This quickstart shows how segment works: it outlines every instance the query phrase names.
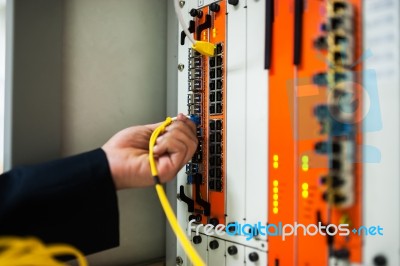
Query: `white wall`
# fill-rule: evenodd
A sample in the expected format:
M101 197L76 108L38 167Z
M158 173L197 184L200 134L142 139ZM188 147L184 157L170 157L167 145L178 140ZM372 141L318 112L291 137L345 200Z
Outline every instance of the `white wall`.
M93 149L99 147L116 132L126 127L137 124L152 123L164 119L166 112L166 46L167 8L165 0L7 0L7 35L5 100L5 169L10 169L16 165L36 163ZM91 265L131 265L165 256L165 219L153 188L119 192L121 247L89 257Z
M4 96L5 74L5 4L6 0L0 0L0 172L4 171L3 170L3 159L4 139Z
M133 125L154 122L164 119L166 110L166 38L167 6L165 0L66 0L64 4L63 54L62 93L62 155L69 155L101 146L107 139L120 129ZM92 265L130 265L154 258L165 256L165 218L153 188L119 192L119 198L121 229L121 247L88 257Z

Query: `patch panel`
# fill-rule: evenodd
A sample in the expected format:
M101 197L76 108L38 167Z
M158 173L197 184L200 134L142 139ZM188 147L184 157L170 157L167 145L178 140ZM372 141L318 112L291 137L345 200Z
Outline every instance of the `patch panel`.
M201 55L197 52L190 48L189 49L189 53L188 63L189 67L188 76L188 84L189 82L188 89L190 91L197 92L202 90L202 82L203 78L202 67L202 59Z
M209 121L209 164L208 168L209 180L209 189L218 191L222 191L222 132L222 127L223 121L220 119L213 119Z
M202 83L197 90L202 93L202 108L203 171L204 184L200 186L193 186L193 198L199 195L211 204L210 216L203 215L200 224L211 223L215 215L221 221L229 222L244 219L251 222L258 218L265 222L273 222L275 217L281 221L292 222L296 218L311 223L315 223L315 208L324 208L327 204L321 200L322 192L310 180L323 173L328 176L327 168L330 160L342 160L344 156L339 142L351 137L356 130L337 124L335 131L346 134L332 134L331 122L332 112L338 105L339 100L343 95L332 97L331 103L324 102L322 98L334 90L347 92L346 82L353 81L346 70L340 70L352 62L353 55L347 53L351 51L351 39L346 38L345 33L350 31L347 19L335 21L336 25L329 30L329 20L323 22L327 25L322 40L325 51L330 50L335 72L324 65L326 61L312 69L324 74L318 81L320 98L311 100L312 105L299 100L299 110L285 104L291 91L287 83L282 84L278 82L293 80L293 73L297 73L300 80L305 77L310 77L313 73L302 71L312 68L307 65L294 69L288 66L291 59L290 47L293 21L289 17L293 17L293 6L284 1L274 1L280 14L275 14L274 23L287 26L287 34L275 29L273 39L280 39L271 46L278 50L279 60L273 61L273 71L263 71L259 53L262 49L254 49L258 54L252 53L254 47L261 48L255 44L260 42L255 36L254 32L264 33L264 29L257 31L252 14L259 10L265 11L265 1L229 1L230 10L222 8L227 1L220 1L223 12L215 12L215 8L208 7L200 8L186 0L186 5L202 11L203 16L193 18L197 28L207 23L206 16L211 15L211 27L194 33L198 40L210 41L217 44L215 57L207 59L203 56ZM304 239L300 236L297 244L291 238L285 243L279 243L273 238L268 239L268 256L261 256L259 250L263 247L259 246L252 250L236 242L238 238L232 237L229 254L210 253L221 248L220 241L218 248L209 245L212 241L203 241L197 245L199 250L206 249L205 254L201 252L209 265L253 265L325 265L329 256L325 248L311 259L305 258L310 252L300 252L305 247L313 245L304 245ZM336 143L330 147L325 147L326 168L318 170L314 169L313 154L310 154L310 168L303 172L290 164L291 160L306 151L313 148L313 143L322 140ZM306 127L315 132L314 118L305 115L308 121L302 120L305 112L310 113L316 104L322 106L314 110L324 129L317 137L308 141L294 143L289 119L295 117L288 110L298 113L300 130ZM257 106L268 110L267 118L271 120L268 136L270 140L267 149L271 154L265 158L262 149L255 149L257 136L256 132L263 136L266 120L256 112L251 103L265 103L256 98L267 99L261 92L269 90L268 103ZM269 193L269 184L273 184L274 179L279 182L279 211L273 212L275 202L271 201L271 205L265 206L261 203L259 215L254 213L252 204L258 204L251 192L256 190L258 200ZM312 29L318 28L314 14L320 11L324 1L307 2L306 12L313 11L303 19L309 24L304 25L306 41L316 38ZM297 198L292 192L298 190L294 187L295 175L300 180L306 180L310 185L308 199ZM344 183L334 186L337 191L336 201L344 202L339 196L346 193L345 187L352 187L346 180L352 178L347 174L338 171L337 175ZM262 165L271 157L271 167L266 176L257 165ZM344 5L339 4L334 9L336 18L346 13ZM248 155L257 154L256 158L244 161L242 153ZM230 21L213 21L229 13ZM308 59L314 56L308 50L302 54ZM326 245L326 239L316 239L320 246ZM202 205L196 203L196 212L203 210ZM269 89L263 90L267 82L267 75L270 80ZM331 32L333 37L333 44L328 41L328 36ZM266 239L261 237L258 244L266 244ZM229 35L224 32L224 27L229 24ZM258 19L258 25L263 25L266 19ZM268 187L264 191L256 187L260 180L260 187ZM291 150L294 146L299 148L298 154ZM300 254L297 263L292 254ZM239 55L234 52L243 50L245 55ZM328 160L331 150L336 154ZM261 170L260 179L256 178L257 172ZM267 220L261 212L269 213ZM331 182L326 177L325 187ZM336 53L331 49L332 45L336 46ZM296 209L298 217L292 216ZM220 36L231 36L225 40ZM310 48L305 41L303 47ZM209 122L221 120L219 124ZM336 88L331 87L333 79ZM226 181L227 177L232 178L231 182ZM195 67L195 61L189 67ZM226 132L229 126L232 132ZM318 220L326 220L326 216ZM217 256L221 260L216 263ZM232 105L227 104L228 98ZM296 201L296 208L292 204ZM240 259L236 260L240 253Z
M361 128L363 98L359 96L365 87L360 81L362 76L369 78L363 71L362 52L362 16L365 6L389 6L385 1L337 0L305 1L268 1L205 0L201 1L181 1L181 8L195 40L210 42L215 45L215 56L209 57L203 56L189 48L189 41L179 47L179 63L188 67L178 72L179 96L179 110L199 114L200 122L197 132L199 147L188 166L185 175L178 175L179 188L190 189L189 197L181 196L177 207L181 226L186 227L188 219L195 219L198 226L221 223L225 225L235 221L245 221L251 224L257 220L267 224L289 223L315 224L319 222L324 225L346 223L356 228L362 225L364 216L362 192L364 183L361 153L364 137ZM376 241L352 233L348 236L305 236L301 234L282 240L277 237L259 235L247 243L237 236L209 237L202 231L199 236L191 236L192 242L208 265L349 265L374 264L385 256L387 245L374 260L363 261L362 256L374 257L363 251L364 243ZM381 193L389 188L381 182L369 182L384 189L369 189L367 200L379 209L384 201ZM191 265L181 248L177 244L179 264ZM368 174L372 177L383 168L374 164ZM377 63L375 59L367 60L372 67ZM398 7L397 1L389 1L394 6ZM392 253L398 254L398 246Z
M359 145L361 132L357 122L360 114L360 100L354 87L358 82L361 65L354 65L355 59L360 57L360 24L361 0L329 0L325 1L294 1L294 5L285 1L273 1L280 14L274 14L271 33L273 39L271 65L269 76L269 149L270 153L269 182L272 195L269 201L269 222L291 222L314 223L319 220L323 224L338 223L346 217L355 225L360 225L361 206L358 200L361 174L359 166L355 163L360 155ZM278 259L281 265L330 265L329 261L339 261L337 257L345 253L348 257L339 259L342 264L360 263L361 255L361 237L357 236L326 238L310 238L298 236L283 243L273 238L268 239L268 265L274 265ZM309 247L325 246L326 250L316 253ZM275 33L283 27L294 35ZM284 116L292 118L284 122L275 118ZM285 167L281 167L281 159L285 159ZM277 88L286 87L281 93ZM324 15L314 16L322 11ZM293 65L284 62L292 61ZM305 3L307 7L300 6ZM286 190L280 189L282 185Z
M208 137L207 131L208 121L207 122L209 96L207 87L209 78L208 67L208 59L191 48L187 48L188 60L187 78L188 86L187 100L188 114L197 116L197 130L196 134L198 139L198 147L191 160L186 167L187 183L190 184L194 202L194 207L191 215L197 216L197 222L205 222L210 215L211 207L209 202L206 188L208 187L208 158L207 154L208 150ZM211 17L205 9L192 8L190 12L194 19L190 21L190 26L195 36L206 32L209 27ZM204 151L204 145L207 147Z
M223 94L222 90L223 82L223 43L217 43L215 50L215 56L209 58L209 99L209 113L212 115L221 114L223 111Z
M326 191L323 193L323 197L328 203L337 208L349 208L354 202L354 165L356 154L354 150L356 129L355 124L355 112L357 108L356 104L353 83L355 78L350 68L353 63L353 52L355 48L353 40L353 15L352 6L343 1L335 0L328 4L328 44L327 48L328 70L326 86L330 92L331 97L328 97L328 104L329 114L325 119L326 126L328 130L329 139L326 143L329 166ZM346 185L344 190L342 186L334 186L334 181L333 177L339 177ZM323 148L324 145L317 143L315 148Z

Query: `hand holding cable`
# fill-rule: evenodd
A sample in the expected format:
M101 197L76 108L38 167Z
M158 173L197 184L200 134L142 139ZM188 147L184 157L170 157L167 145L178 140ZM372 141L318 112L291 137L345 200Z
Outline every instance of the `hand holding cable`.
M106 153L114 183L117 189L122 189L155 185L151 175L149 161L149 145L150 137L154 130L162 124L162 123L148 125L131 127L123 130L114 135L102 148ZM185 115L179 114L174 123L165 129L164 133L157 140L154 155L162 184L163 183L173 179L177 173L193 155L197 148L196 129L194 123L189 120Z

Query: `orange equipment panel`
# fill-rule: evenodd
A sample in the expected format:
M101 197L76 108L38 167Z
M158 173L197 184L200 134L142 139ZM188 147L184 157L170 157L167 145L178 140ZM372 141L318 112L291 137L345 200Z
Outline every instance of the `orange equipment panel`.
M356 85L361 83L359 72L361 65L353 65L355 60L361 56L361 20L360 16L361 0L323 0L296 1L274 1L272 47L272 57L269 75L269 182L268 223L275 223L329 225L349 224L349 228L361 226L361 166L360 162L361 126L358 122L362 111L353 104L362 100ZM361 263L361 237L352 233L348 236L326 235L305 236L300 228L297 236L287 237L284 241L279 237L269 237L268 265L327 265L330 257L348 257L351 262ZM302 25L295 27L300 20Z

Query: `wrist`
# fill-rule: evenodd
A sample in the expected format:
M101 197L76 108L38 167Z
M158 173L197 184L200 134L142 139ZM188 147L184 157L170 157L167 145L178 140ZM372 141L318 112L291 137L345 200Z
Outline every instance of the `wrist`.
M111 177L115 186L116 190L120 190L125 188L122 183L120 178L119 177L118 164L118 160L115 156L111 150L103 146L102 149L105 152L108 163L108 164L110 171Z

